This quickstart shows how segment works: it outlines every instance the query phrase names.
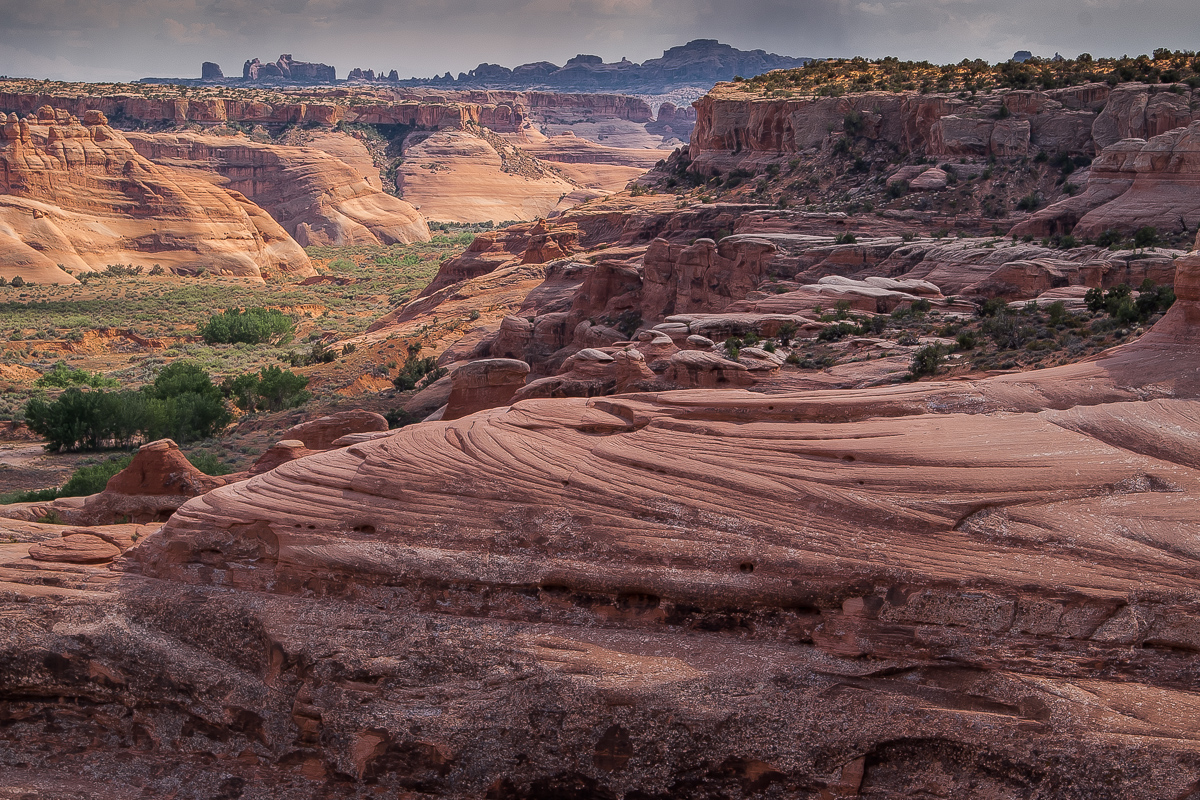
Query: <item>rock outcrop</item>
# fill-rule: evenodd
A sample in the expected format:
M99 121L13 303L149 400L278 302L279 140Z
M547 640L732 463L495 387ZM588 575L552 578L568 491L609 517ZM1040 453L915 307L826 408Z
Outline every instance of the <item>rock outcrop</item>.
M0 139L0 275L11 280L16 274L34 282L73 283L75 279L58 267L59 263L74 272L102 270L110 263L131 263L149 269L156 264L182 274L199 273L259 277L265 274L309 275L313 270L305 253L266 212L238 192L228 191L188 173L155 164L140 156L122 134L109 127L103 114L91 111L80 120L45 106L35 118L20 119L8 114Z
M600 56L580 54L570 59L561 67L549 62L524 64L511 69L495 64L484 63L454 79L448 72L443 76L399 81L399 85L440 86L469 88L512 89L546 88L562 91L618 91L655 94L683 87L707 88L717 81L730 80L738 75L753 76L772 70L801 67L811 59L776 55L761 50L743 51L710 39L698 39L664 51L663 56L640 64L623 59L619 62L605 63ZM367 80L375 79L374 71L357 69L350 75Z
M245 195L267 211L301 246L382 245L430 240L430 233L425 219L410 203L382 192L357 170L323 150L259 143L242 136L232 137L205 136L190 133L160 134L133 132L125 137L142 156L158 164L176 169L200 172L210 180L217 177L221 186Z
M530 369L528 364L515 359L505 358L494 358L474 361L457 368L450 374L451 388L442 419L450 420L461 418L482 410L506 405L525 384Z
M410 138L403 163L397 171L396 187L429 220L466 223L534 220L573 206L603 193L576 186L550 168L498 140L490 140L472 132L447 130L431 134L418 134Z
M333 83L336 79L336 71L334 67L325 64L295 61L290 54L283 54L274 62L263 63L257 58L244 62L242 78L244 81L255 82L273 80L293 81L306 84L323 83ZM219 75L210 77L224 77Z
M827 145L847 132L847 119L852 120L854 135L889 145L904 153L950 157L1019 157L1035 152L1092 155L1124 138L1154 136L1191 123L1191 89L1181 85L1123 84L1114 89L1103 83L1047 91L1007 90L967 99L951 95L869 92L836 97L770 99L744 94L737 84L721 84L696 103L697 118L690 144L690 157L697 171L761 162Z
M344 436L360 433L382 432L388 430L388 422L382 415L360 409L354 409L334 413L300 423L288 429L284 434L284 439L298 440L309 450L315 451L330 449L335 441Z
M77 512L67 512L69 521L87 525L108 525L118 522L147 523L164 521L189 499L199 496L225 483L227 479L206 475L191 464L173 440L163 439L142 445L128 466L110 479L102 492L88 497Z
M1083 193L1048 206L1012 229L1013 234L1042 236L1057 233L1072 233L1079 238L1093 238L1110 229L1127 235L1144 226L1152 226L1164 234L1190 231L1200 226L1200 138L1200 122L1189 124L1185 127L1176 127L1149 139L1127 138L1107 146L1091 166L1087 183Z
M976 381L786 394L698 391L594 399L534 400L456 420L409 426L393 436L318 454L193 500L128 555L116 581L99 582L84 564L46 586L5 562L0 648L6 713L2 789L73 791L101 764L111 797L170 790L183 799L269 784L273 797L363 797L383 791L446 797L738 797L770 792L829 797L955 796L1100 798L1187 797L1199 771L1190 719L1198 650L1193 508L1200 485L1196 444L1200 255L1180 259L1176 306L1142 339L1085 363ZM87 686L90 714L65 701Z

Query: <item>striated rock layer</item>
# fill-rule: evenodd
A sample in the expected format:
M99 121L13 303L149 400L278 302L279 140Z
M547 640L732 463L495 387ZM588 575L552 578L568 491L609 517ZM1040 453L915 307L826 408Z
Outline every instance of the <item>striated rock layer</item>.
M1084 192L1042 209L1012 229L1013 234L1048 235L1059 232L1071 232L1080 237L1094 237L1108 230L1131 233L1144 226L1152 226L1162 233L1188 232L1200 225L1200 123L1192 123L1148 139L1127 138L1106 147L1092 164Z
M140 154L160 165L203 172L207 176L219 177L221 185L242 193L267 210L300 245L372 245L429 241L430 232L423 216L407 202L382 192L357 170L323 150L258 143L243 137L221 137L190 134L160 134L130 133L125 136Z
M383 793L462 798L920 797L1069 798L1189 797L1200 783L1200 741L1193 722L1200 655L1195 504L1200 491L1200 354L1200 255L1179 261L1178 304L1142 339L1087 363L977 381L782 395L704 391L523 402L311 456L194 499L125 557L121 578L100 583L84 564L49 587L16 580L18 569L0 565L1 597L44 599L4 608L24 622L0 632L3 706L0 788L42 795L133 796L364 797Z
M20 120L9 114L0 134L0 275L41 282L72 283L74 279L56 265L75 271L103 270L108 263L130 263L150 268L155 264L184 273L206 272L217 274L258 277L268 274L313 274L306 254L268 214L240 193L229 191L183 172L156 165L140 156L122 135L109 127L103 113L89 112L82 121L44 107L37 118Z

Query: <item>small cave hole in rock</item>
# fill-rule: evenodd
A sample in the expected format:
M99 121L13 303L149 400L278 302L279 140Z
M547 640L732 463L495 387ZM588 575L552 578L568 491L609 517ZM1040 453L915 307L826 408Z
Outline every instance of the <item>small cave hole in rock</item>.
M754 572L755 566L752 562L746 561L748 562L742 562L739 566L739 571L744 574L749 574Z

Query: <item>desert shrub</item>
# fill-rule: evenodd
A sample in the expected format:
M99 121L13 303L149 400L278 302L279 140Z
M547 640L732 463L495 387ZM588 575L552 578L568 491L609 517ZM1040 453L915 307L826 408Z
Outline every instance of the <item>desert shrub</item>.
M186 455L189 462L200 471L208 475L216 476L228 474L232 472L232 468L220 460L217 456L210 452L206 451L196 451Z
M1135 249L1142 249L1153 246L1159 243L1160 239L1159 233L1156 227L1152 226L1143 226L1136 231L1134 235L1134 243Z
M162 369L153 383L138 391L104 392L69 388L53 401L38 397L30 399L23 410L30 428L47 440L46 448L51 451L70 450L96 450L108 446L129 447L139 438L148 440L169 437L181 443L209 437L229 422L231 418L219 391L205 372L194 362L175 362Z
M26 282L20 275L16 275L10 280L10 285L15 288L20 288L25 286Z
M1123 239L1121 232L1114 228L1109 228L1102 232L1096 239L1096 244L1101 247L1112 247L1120 244Z
M91 373L81 369L68 367L66 363L60 359L51 370L45 373L36 381L35 386L42 387L67 388L71 386L89 386L93 388L116 387L118 382L98 372Z
M946 352L940 344L935 344L920 348L914 353L910 367L910 373L914 379L928 375L935 375L939 370L945 358Z
M979 315L986 317L994 317L1007 311L1007 305L1003 299L999 298L992 298L983 302L979 309Z
M423 346L419 343L410 343L407 349L407 357L393 383L396 388L402 391L406 391L425 387L449 373L446 368L438 366L435 357L419 357Z
M1037 336L1037 329L1032 326L1023 324L1017 315L1006 312L987 318L980 327L983 333L991 338L999 349L1017 349L1023 347L1025 343Z
M61 497L87 496L102 491L105 487L109 479L129 465L133 456L122 456L99 463L78 468L61 488L9 493L0 498L0 504L23 502L46 502Z
M384 416L388 423L390 429L398 429L421 421L423 418L402 408L395 408L386 412Z
M1042 199L1037 192L1032 192L1018 199L1017 206L1019 210L1030 212L1037 210L1042 204Z
M788 321L781 324L778 330L777 337L783 346L788 346L799 330L797 323L793 321Z
M1051 325L1058 325L1064 323L1069 316L1063 301L1057 301L1047 306L1046 311Z
M818 341L837 341L848 336L857 335L863 332L857 324L845 322L840 322L835 325L830 325L824 328L819 332L817 337Z
M198 328L200 334L208 344L248 343L255 344L276 340L293 332L294 322L277 309L268 309L260 307L252 307L244 310L233 308L213 316Z
M835 244L855 244L857 240L855 236L850 232L846 232L835 237Z
M957 349L962 350L969 350L974 349L977 343L977 339L974 333L969 331L963 331L958 334L956 338Z
M221 392L243 411L252 412L259 410L277 411L302 405L312 396L306 388L309 381L307 377L273 366L263 368L258 374L252 373L226 379L221 386Z

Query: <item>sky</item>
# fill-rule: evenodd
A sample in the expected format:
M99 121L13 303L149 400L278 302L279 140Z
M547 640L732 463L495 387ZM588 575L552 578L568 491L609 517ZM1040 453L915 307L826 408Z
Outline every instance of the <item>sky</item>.
M401 78L468 71L483 61L510 66L544 60L560 64L579 52L640 62L694 38L713 38L742 49L762 49L784 55L818 57L891 55L943 63L972 57L1000 61L1023 49L1045 56L1091 53L1095 56L1150 53L1156 48L1200 49L1200 0L0 0L0 75L85 81L132 80L147 76L198 77L202 60L219 62L227 76L239 76L245 59L275 60L280 54L334 65L340 78L354 67L399 71Z

